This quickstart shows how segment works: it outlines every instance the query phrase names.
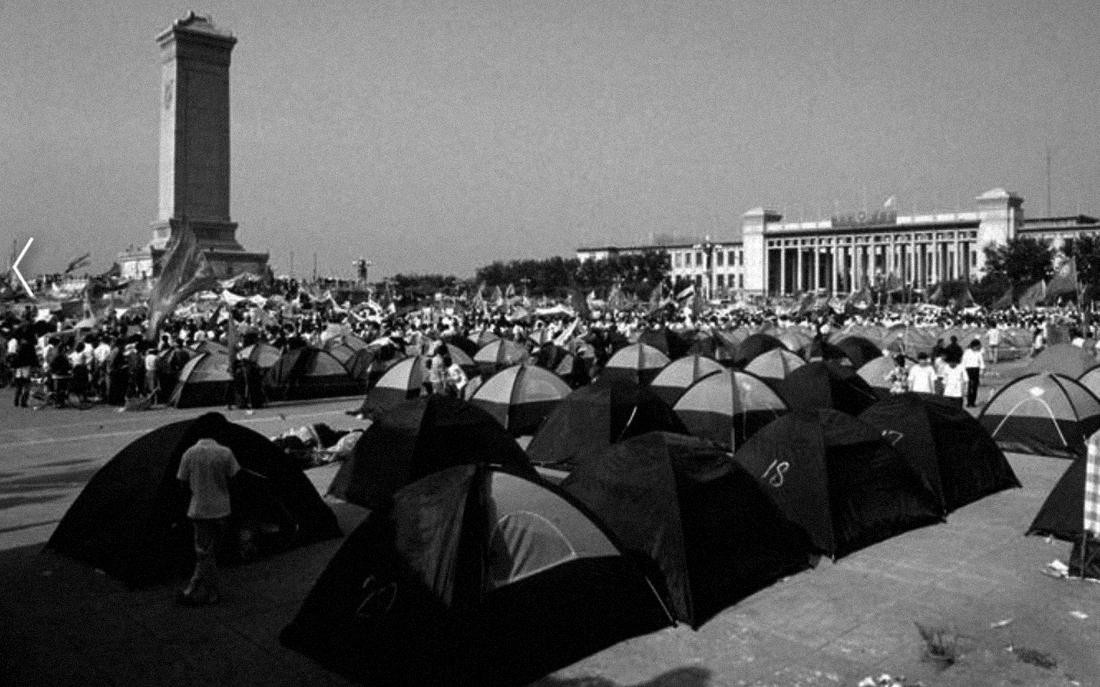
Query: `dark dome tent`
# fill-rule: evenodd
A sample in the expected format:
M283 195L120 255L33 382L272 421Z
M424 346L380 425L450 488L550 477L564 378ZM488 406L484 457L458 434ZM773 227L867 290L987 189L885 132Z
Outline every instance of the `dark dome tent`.
M372 512L333 557L288 627L281 633L281 643L352 679L368 684L403 685L523 685L627 638L659 630L672 622L652 587L608 530L569 494L539 481L484 466L462 465L433 473L395 493L391 508Z
M400 360L392 365L369 391L359 412L365 414L384 412L397 406L405 401L419 397L424 391L423 385L427 380L424 357L416 356Z
M923 475L938 497L945 512L949 512L996 492L1022 486L1000 448L978 421L962 408L934 396L906 393L887 396L861 413L859 419L882 433L884 439L905 458L912 468Z
M851 335L838 340L833 345L843 353L851 363L854 368L858 369L870 361L883 357L882 349L872 341L864 337Z
M281 356L281 351L270 343L264 342L258 342L248 346L240 350L239 357L250 361L263 371L273 366Z
M85 561L132 586L154 583L187 573L193 563L193 533L187 515L190 493L176 478L181 455L201 437L210 436L232 450L242 469L231 483L232 512L230 530L248 528L256 531L261 553L271 553L341 535L335 516L300 469L266 438L249 429L226 421L219 413L209 413L194 419L168 424L146 434L127 445L93 476L59 523L47 546L63 554ZM231 546L219 553L219 560L240 561L240 553ZM236 536L226 536L226 543L238 541Z
M359 439L351 456L345 460L331 482L328 493L349 502L368 508L384 507L398 489L427 475L455 465L482 463L504 466L519 474L536 475L523 450L495 419L483 410L464 401L438 395L434 395L400 403L378 417Z
M372 389L387 371L403 360L409 360L404 355L391 345L381 347L368 347L356 351L344 365L348 375L355 380L361 391Z
M674 406L674 410L691 434L714 441L728 448L739 446L757 431L787 411L788 406L765 381L749 373L732 370L726 370L704 377L691 386Z
M695 354L691 354L674 360L659 372L649 385L650 389L659 397L671 406L677 401L687 388L699 379L712 373L726 369L715 360Z
M199 353L190 359L182 369L168 403L177 408L189 408L222 405L228 402L232 378L228 371L229 363L229 356L210 353Z
M653 347L660 351L670 359L675 360L687 354L693 342L664 326L659 328L646 328L638 336L637 343L645 344Z
M506 368L486 380L470 397L470 403L481 408L494 418L513 436L529 435L534 433L561 399L569 395L571 390L567 384L553 373L535 365L522 364Z
M733 362L736 367L743 367L749 362L768 350L779 348L786 348L780 340L773 336L761 333L756 333L748 336L738 345L737 354Z
M1049 346L1031 360L1026 369L1027 373L1057 373L1076 380L1097 363L1094 356L1080 347L1067 343L1062 343Z
M350 376L345 368L327 351L314 348L299 348L285 352L276 363L265 373L264 384L268 398L275 400L300 400L344 396L356 394L360 391L359 383Z
M644 385L650 383L664 367L670 363L669 358L658 349L643 343L634 343L619 349L609 359L603 369L599 374L599 378L611 381L626 381Z
M1092 446L1097 442L1093 438L1086 456L1073 461L1047 497L1028 530L1027 534L1053 537L1074 544L1068 562L1069 575L1100 579L1100 528L1097 524L1100 519L1100 458ZM1086 519L1086 510L1092 514Z
M1084 455L1086 438L1100 428L1100 400L1077 381L1059 374L1028 374L1014 380L997 391L981 411L979 421L1004 451L1070 458Z
M569 467L581 457L633 436L652 431L664 431L687 434L687 429L673 410L648 388L625 381L608 381L601 378L592 384L573 391L556 406L527 447L527 454L535 464L559 467Z
M783 379L796 369L805 365L806 361L794 353L784 348L774 348L759 355L745 365L744 371L765 379Z
M734 460L754 476L788 518L806 530L816 550L836 558L912 529L941 521L940 505L930 486L910 467L903 457L883 440L879 431L848 415L832 410L795 411L778 419L760 431L735 453Z
M834 361L819 361L809 363L791 372L785 379L776 381L774 385L791 409L800 410L834 409L854 416L874 404L880 397L855 371Z
M676 618L696 628L723 609L784 577L810 567L810 543L806 532L786 519L755 479L712 443L695 437L656 432L635 437L585 457L561 485L600 518L628 550L652 561L662 583L658 587Z

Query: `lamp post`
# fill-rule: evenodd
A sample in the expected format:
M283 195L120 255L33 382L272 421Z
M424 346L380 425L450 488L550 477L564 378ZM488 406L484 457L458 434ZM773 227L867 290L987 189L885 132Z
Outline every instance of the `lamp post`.
M373 265L373 262L363 257L359 257L357 260L353 261L353 264L356 269L356 277L362 286L368 283L368 268Z
M713 280L713 254L718 245L712 242L708 234L702 243L693 244L692 248L697 251L702 251L705 256L705 272L706 278L704 292L703 296L705 300L710 300Z

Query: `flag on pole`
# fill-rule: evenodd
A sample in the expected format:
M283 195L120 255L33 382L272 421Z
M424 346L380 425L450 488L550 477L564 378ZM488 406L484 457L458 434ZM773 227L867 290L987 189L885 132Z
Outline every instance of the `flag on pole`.
M574 288L571 291L571 303L577 317L586 320L590 318L591 312L587 301L578 289Z
M1046 299L1046 285L1043 280L1039 280L1028 288L1018 299L1019 306L1023 308L1033 308Z
M1052 299L1065 294L1077 294L1077 270L1075 257L1071 257L1063 261L1047 286L1047 298Z
M153 287L149 300L149 324L147 335L151 340L155 340L162 318L171 313L182 301L200 291L213 289L218 286L218 282L203 250L199 247L197 238L189 223L185 220L180 225L164 255L159 277Z
M680 290L675 297L678 302L682 305L686 301L695 295L695 286L693 282L686 287Z
M1009 285L1004 294L995 301L990 306L992 310L1005 309L1011 307L1013 303L1013 289L1011 285Z

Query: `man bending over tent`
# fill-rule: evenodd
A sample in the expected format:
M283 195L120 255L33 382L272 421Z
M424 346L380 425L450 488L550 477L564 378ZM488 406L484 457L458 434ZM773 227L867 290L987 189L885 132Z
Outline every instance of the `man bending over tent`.
M233 452L213 439L215 428L212 423L211 429L182 455L177 477L192 491L187 515L193 524L194 531L195 569L189 584L178 593L177 601L183 605L195 606L217 603L218 595L215 551L226 521L231 512L229 485L231 479L240 469Z

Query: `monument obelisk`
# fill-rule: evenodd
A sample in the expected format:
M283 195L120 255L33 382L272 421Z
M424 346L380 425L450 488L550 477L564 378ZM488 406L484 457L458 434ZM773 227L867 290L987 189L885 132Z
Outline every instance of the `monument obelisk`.
M157 219L152 226L153 239L144 251L131 251L120 256L120 260L135 263L128 266L123 262L123 272L135 273L146 258L149 274L174 235L186 224L192 229L209 262L219 277L229 277L245 271L259 273L266 268L268 254L247 252L235 238L237 224L230 218L230 102L229 79L230 56L237 39L230 33L215 26L208 17L190 13L156 36L161 58L159 171L159 198Z

